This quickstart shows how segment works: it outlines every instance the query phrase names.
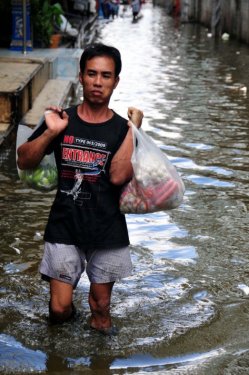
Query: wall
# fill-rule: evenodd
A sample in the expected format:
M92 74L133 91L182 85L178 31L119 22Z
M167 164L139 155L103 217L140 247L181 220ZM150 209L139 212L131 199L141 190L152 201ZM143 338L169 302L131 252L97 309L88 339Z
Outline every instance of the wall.
M170 15L173 8L173 4L177 1L180 1L181 9L181 16L182 22L198 22L208 27L213 33L220 34L225 32L249 44L249 0L154 0L155 4L165 7L167 11Z

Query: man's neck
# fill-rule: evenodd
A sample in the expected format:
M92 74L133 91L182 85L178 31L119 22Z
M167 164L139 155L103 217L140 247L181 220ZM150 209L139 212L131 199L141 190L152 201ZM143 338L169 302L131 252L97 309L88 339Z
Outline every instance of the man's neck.
M92 105L90 106L87 102L83 101L83 103L78 106L78 114L81 119L87 122L92 123L102 123L107 121L112 118L113 114L113 112L110 108L105 105L106 106Z

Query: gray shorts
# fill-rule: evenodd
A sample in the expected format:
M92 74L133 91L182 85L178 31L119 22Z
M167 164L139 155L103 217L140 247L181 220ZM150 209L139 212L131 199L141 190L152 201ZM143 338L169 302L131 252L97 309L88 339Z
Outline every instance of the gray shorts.
M131 274L132 270L132 265L129 247L125 247L116 249L89 250L85 251L78 247L73 245L69 245L45 242L44 253L42 261L39 270L42 275L42 278L48 281L52 278L72 285L75 289L82 274L86 270L90 283L105 283L114 282Z

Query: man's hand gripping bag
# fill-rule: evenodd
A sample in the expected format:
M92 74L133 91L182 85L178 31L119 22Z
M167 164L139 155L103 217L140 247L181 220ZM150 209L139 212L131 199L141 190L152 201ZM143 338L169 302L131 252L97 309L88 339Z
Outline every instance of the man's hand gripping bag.
M36 190L43 191L50 191L57 187L58 180L58 176L54 153L44 156L40 163L36 168L32 169L24 170L20 170L17 165L18 174L20 179L26 186ZM20 124L18 127L17 134L16 149L22 144L26 142L31 135L37 128L33 129L25 125Z

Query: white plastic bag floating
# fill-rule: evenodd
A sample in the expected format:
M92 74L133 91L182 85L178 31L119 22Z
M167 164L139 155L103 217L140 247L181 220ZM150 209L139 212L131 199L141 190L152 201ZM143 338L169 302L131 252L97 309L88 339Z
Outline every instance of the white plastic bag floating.
M140 127L139 131L133 124L132 126L134 149L131 160L134 173L132 180L123 188L120 198L120 209L123 213L138 214L147 213L172 209L177 207L181 204L185 190L184 184L175 167L170 162L167 157L157 146L152 139Z
M25 170L21 170L17 167L18 174L21 181L28 187L41 191L50 191L54 189L57 185L58 181L58 174L55 160L54 153L48 154L50 155L45 155L40 163L36 168L32 169ZM26 142L31 135L37 128L33 129L25 125L19 124L17 132L16 149L22 144Z
M70 23L64 15L60 15L61 24L60 25L60 30L63 32L67 33L68 35L76 37L78 34L78 30L72 27L71 23Z

